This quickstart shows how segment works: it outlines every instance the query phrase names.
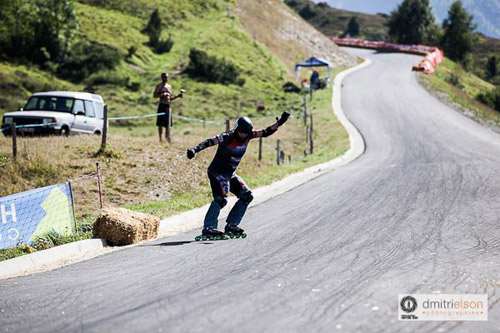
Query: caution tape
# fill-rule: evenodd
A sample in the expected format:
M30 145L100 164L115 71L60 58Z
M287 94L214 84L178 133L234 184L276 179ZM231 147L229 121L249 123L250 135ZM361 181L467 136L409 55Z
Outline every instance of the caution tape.
M58 124L56 123L49 123L45 124L34 124L20 125L16 125L15 128L16 129L30 128L45 127L46 127ZM9 125L5 126L0 130L4 131L8 131L13 129L13 126L9 124Z

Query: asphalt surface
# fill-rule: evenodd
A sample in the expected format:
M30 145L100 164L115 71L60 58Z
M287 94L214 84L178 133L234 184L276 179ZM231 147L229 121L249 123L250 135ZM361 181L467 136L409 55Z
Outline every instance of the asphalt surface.
M117 252L50 272L0 282L0 332L183 332L230 331L253 332L336 332L500 332L500 199L500 136L477 124L439 102L420 87L410 67L420 58L398 54L376 54L370 51L351 51L372 58L373 65L346 78L344 86L343 103L346 114L360 130L367 143L366 153L350 164L249 210L243 224L249 235L248 239L200 243L189 243L195 233L182 234L149 244ZM489 322L398 322L398 293L488 293L490 306Z

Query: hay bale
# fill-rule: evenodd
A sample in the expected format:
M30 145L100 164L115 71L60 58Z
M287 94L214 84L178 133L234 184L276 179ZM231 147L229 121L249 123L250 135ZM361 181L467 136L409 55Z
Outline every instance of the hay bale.
M93 237L105 239L109 243L113 245L127 245L136 243L142 241L156 238L158 234L160 219L152 215L135 212L122 208L105 208L101 213L94 223L93 228Z

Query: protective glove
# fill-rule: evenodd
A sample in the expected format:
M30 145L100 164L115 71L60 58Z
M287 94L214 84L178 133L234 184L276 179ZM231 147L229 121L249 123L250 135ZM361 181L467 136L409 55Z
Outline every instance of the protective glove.
M188 149L187 151L187 155L188 159L191 159L195 157L196 153L195 153L194 149Z
M288 112L283 112L280 118L278 119L277 117L277 122L279 127L280 126L284 124L288 119L290 117L290 113Z

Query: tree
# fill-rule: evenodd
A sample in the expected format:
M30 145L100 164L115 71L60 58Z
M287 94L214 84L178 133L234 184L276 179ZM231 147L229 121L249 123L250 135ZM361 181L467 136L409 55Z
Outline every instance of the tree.
M38 19L35 24L35 39L34 46L36 51L34 54L35 62L42 64L48 61L63 62L69 50L72 41L78 26L73 0L37 0L38 14Z
M474 38L473 34L475 27L473 23L473 17L466 12L461 2L462 1L455 1L451 6L448 13L448 18L444 20L443 25L444 34L442 40L442 46L447 56L453 60L463 62L466 60L467 54L471 52L473 46Z
M0 1L0 44L1 53L8 57L27 60L40 64L44 64L48 61L59 63L63 61L76 32L78 27L73 0L14 0L10 1Z
M488 79L492 79L493 78L498 74L497 65L497 60L496 56L492 56L488 58L488 61L486 67L486 75Z
M345 31L344 35L350 35L348 36L354 37L358 36L360 32L360 26L358 22L357 17L353 16L349 21Z
M158 9L155 9L150 16L149 20L145 28L143 29L143 33L147 34L149 37L149 45L153 47L155 47L158 43L160 39L162 30L162 24L160 16L159 11Z
M387 23L389 30L389 35L394 42L405 44L421 44L429 41L435 39L434 35L436 30L436 25L434 17L432 13L432 9L428 0L404 0L395 11L392 12Z

